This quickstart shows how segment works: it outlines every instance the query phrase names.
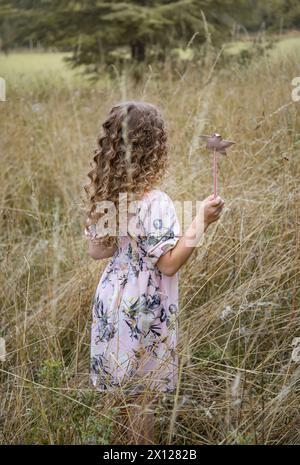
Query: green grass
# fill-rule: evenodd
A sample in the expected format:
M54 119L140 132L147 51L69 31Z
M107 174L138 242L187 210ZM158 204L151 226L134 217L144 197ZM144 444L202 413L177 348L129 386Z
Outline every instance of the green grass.
M64 59L69 54L65 53L35 52L25 51L23 52L12 52L7 55L3 54L0 54L0 67L2 78L8 75L15 74L19 77L26 76L31 77L38 74L42 77L47 77L48 73L58 73L65 79L72 79L74 76L74 71L70 69L64 61Z
M8 55L0 54L0 76L6 80L7 92L7 99L15 91L25 91L28 93L39 91L44 92L45 85L52 87L55 92L55 89L68 88L77 86L81 87L87 83L86 75L83 74L83 67L73 69L63 60L69 55L66 53L36 52L23 51L9 53Z
M300 36L288 37L290 36L284 36L282 37L275 38L274 42L274 46L271 51L271 56L276 57L288 54L296 54L300 59ZM249 50L253 42L252 40L245 40L235 41L231 42L226 45L224 50L226 54L233 55L237 55L244 51Z
M296 36L298 37L287 37L280 39L276 45L274 52L275 53L282 55L294 53L297 54L298 58L300 58L300 36Z
M66 53L42 52L18 51L20 52L12 52L7 55L0 53L0 76L8 80L23 81L31 81L37 79L43 79L51 77L56 80L59 79L71 82L82 80L81 72L84 71L82 67L74 70L63 60L71 54ZM300 36L284 36L279 39L271 53L277 56L278 54L297 53L300 57ZM241 40L231 42L225 45L225 53L231 55L237 55L251 46L252 40ZM188 60L192 59L192 48L187 50L177 48L172 50L172 54L182 60Z

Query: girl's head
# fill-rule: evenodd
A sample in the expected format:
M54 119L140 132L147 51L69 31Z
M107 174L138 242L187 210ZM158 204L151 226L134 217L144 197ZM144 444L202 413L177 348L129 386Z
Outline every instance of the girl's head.
M95 151L94 160L96 166L88 173L91 183L85 187L89 201L89 214L90 220L98 220L95 211L97 202L105 200L113 201L117 209L118 207L119 193L134 194L135 198L140 198L146 191L150 190L162 177L165 171L167 160L167 137L162 116L158 108L149 103L138 101L126 101L114 106L110 111L107 118L102 125L103 132L98 139L98 147ZM110 246L116 241L109 239L103 242Z

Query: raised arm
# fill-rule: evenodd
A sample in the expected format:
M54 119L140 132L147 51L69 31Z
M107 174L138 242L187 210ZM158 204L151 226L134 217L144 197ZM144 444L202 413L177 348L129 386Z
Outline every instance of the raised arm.
M202 204L200 212L196 216L187 230L179 239L176 245L169 251L160 257L156 264L162 273L171 276L175 274L187 260L191 255L200 239L210 224L219 219L222 210L224 206L224 201L218 196L215 200L212 195L205 199Z

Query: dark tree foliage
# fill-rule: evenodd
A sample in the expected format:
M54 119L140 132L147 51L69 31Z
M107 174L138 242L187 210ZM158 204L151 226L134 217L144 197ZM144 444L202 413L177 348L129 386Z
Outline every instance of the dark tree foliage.
M74 65L92 65L96 68L103 63L114 63L117 55L121 59L131 59L138 62L151 62L151 60L164 60L170 48L184 46L194 37L196 43L203 43L206 37L204 20L205 16L210 36L215 43L222 42L227 39L234 24L240 24L249 30L258 30L262 24L266 27L282 27L282 18L286 18L286 26L299 26L300 8L297 0L152 0L110 1L88 0L77 1L71 0L2 0L0 8L0 33L2 50L6 51L13 47L39 43L45 47L55 46L62 50L72 51L72 61Z
M172 1L168 0L112 1L84 0L86 1L58 0L13 0L1 3L0 13L2 46L6 48L16 45L21 46L28 45L29 41L40 42L45 46L54 45L66 50L73 50L75 63L82 64L97 63L109 58L109 52L114 51L118 47L128 47L132 58L138 61L144 61L151 58L151 50L159 48L161 58L171 45L179 46L187 43L196 32L198 41L203 41L205 37L202 11L204 11L212 34L218 31L225 35L228 31L230 20L230 8L234 2L230 0L182 0Z

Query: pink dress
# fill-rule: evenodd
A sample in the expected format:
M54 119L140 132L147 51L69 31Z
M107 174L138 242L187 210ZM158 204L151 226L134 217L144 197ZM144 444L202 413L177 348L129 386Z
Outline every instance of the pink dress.
M178 379L178 356L176 349L178 326L178 272L172 276L163 275L156 265L159 257L175 246L180 236L180 227L173 202L166 193L158 189L154 189L144 195L137 208L127 236L120 236L118 248L102 274L93 299L92 311L93 319L91 333L91 379L94 386L100 391L114 391L122 387L124 393L132 394L146 390L157 392L174 392ZM95 237L95 224L88 231L88 235Z

